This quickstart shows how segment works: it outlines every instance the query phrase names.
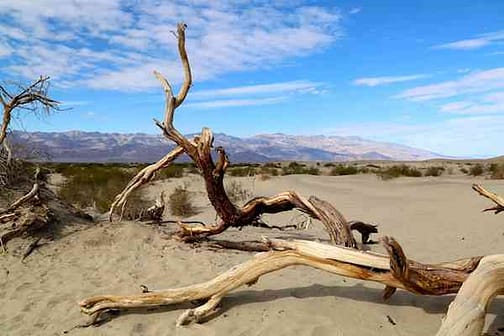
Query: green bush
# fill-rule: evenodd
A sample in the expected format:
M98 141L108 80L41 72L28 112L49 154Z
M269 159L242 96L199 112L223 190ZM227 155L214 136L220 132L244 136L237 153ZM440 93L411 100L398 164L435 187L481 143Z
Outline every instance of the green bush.
M445 170L445 168L441 166L430 166L432 167L428 167L424 175L427 176L434 176L436 177L442 175L442 174Z
M413 167L410 167L404 164L400 165L395 165L385 168L380 169L376 174L383 180L387 180L400 177L400 176L415 177L421 177L422 173L417 169Z
M359 173L359 169L355 166L353 166L340 164L336 166L331 170L330 175L334 176L345 175L352 175L357 174Z

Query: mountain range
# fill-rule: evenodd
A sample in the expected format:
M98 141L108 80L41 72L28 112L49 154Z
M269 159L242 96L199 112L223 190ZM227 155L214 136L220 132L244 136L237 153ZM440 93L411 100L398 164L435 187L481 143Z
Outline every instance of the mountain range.
M442 155L424 150L398 144L374 141L354 136L303 136L279 134L263 134L245 138L231 136L221 133L216 133L214 146L223 146L226 150L232 163L282 161L292 160L305 161L340 161L363 160L400 160L407 161L437 158L446 158ZM52 161L61 162L154 162L166 154L174 145L159 135L137 133L131 134L74 131L60 132L30 132L14 131L11 136L13 143L23 143L40 153L46 154Z

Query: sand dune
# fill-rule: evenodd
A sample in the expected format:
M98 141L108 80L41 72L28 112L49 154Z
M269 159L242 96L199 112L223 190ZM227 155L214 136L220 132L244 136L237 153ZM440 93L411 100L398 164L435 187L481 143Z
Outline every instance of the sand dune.
M139 292L141 283L153 289L182 286L205 280L249 258L251 254L229 251L214 251L203 248L195 248L169 240L158 229L132 222L92 224L87 228L65 234L60 239L39 249L22 264L18 256L22 241L12 241L9 254L0 256L0 335L59 335L85 320L77 305L78 300L96 294L125 294ZM254 287L238 289L223 301L223 311L208 323L175 328L175 320L182 310L171 307L164 310L123 313L102 326L68 331L70 335L333 335L431 335L438 329L452 297L417 296L403 291L397 292L387 304L381 301L381 285L348 279L303 267L294 267L263 277ZM295 190L306 196L314 194L333 203L349 219L358 219L379 224L380 235L392 235L401 243L407 255L419 261L432 262L478 255L504 252L504 217L481 212L490 202L471 191L470 184L476 181L504 195L504 181L471 179L467 177L407 178L383 181L370 174L340 177L293 175L263 181L241 178L243 186L253 188L255 195L268 195L287 190ZM296 237L325 240L326 236L318 224L308 230L281 232L247 227L243 231L231 230L222 235L228 238L256 239L262 235L273 237ZM208 206L199 177L191 176L183 179L191 181L190 190L195 193L201 212L194 217L211 223L215 214ZM498 335L497 328L504 328L504 300L498 297L491 306L487 324L489 334ZM180 184L181 180L156 182L145 190L152 198L161 190ZM295 216L293 212L265 217L268 222L277 225L285 224ZM373 250L382 251L375 244ZM397 324L389 323L388 316Z

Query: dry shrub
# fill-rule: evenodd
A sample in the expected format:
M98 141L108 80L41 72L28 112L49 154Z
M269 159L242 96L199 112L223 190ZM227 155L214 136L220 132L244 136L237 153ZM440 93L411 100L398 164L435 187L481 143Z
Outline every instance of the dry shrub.
M381 169L376 173L380 178L384 180L388 180L402 176L415 177L421 177L422 173L417 169L413 167L410 167L404 164L400 165L396 165Z
M196 210L193 204L192 199L192 194L186 189L189 188L185 185L181 186L177 186L174 190L169 197L169 206L171 214L175 216L184 217L189 217L196 214Z
M504 163L498 164L494 163L490 165L489 170L491 174L491 178L494 179L504 179Z
M347 175L352 175L357 174L359 173L359 169L355 166L351 165L347 165L339 164L333 168L330 172L330 175L334 176Z
M314 167L308 167L307 168L305 164L300 164L294 161L287 166L282 168L282 175L301 174L316 175L320 175L320 171L318 168Z
M108 211L109 207L117 194L121 192L124 187L135 174L137 170L126 169L112 165L90 164L83 164L79 165L67 165L59 171L68 179L59 190L58 194L63 200L82 208L93 207L98 211L103 213ZM137 196L137 204L139 197L141 196Z
M427 168L424 175L427 176L432 176L436 177L442 175L442 174L445 170L445 168L441 166L431 166Z
M259 176L259 180L264 181L269 180L271 179L271 175L266 173L261 173Z
M236 181L232 181L227 184L226 185L226 192L228 196L231 201L232 202L236 204L242 202L251 198L253 194L251 190L244 188L240 182Z
M484 173L484 169L483 165L482 165L478 163L478 164L473 165L469 170L468 174L474 176L480 176Z

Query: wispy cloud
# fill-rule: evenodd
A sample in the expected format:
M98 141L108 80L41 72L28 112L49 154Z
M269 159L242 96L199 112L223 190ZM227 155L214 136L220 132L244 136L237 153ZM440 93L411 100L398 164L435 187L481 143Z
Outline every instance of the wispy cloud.
M474 115L489 114L493 114L502 113L504 116L504 91L499 91L469 100L458 101L445 104L440 107L440 111L455 114Z
M352 14L356 14L360 12L361 12L361 8L357 7L353 7L355 8L350 9L349 14L354 15Z
M411 81L428 77L428 75L424 74L414 74L416 75L393 76L370 77L358 78L351 82L355 85L364 86L368 86L372 87L382 85L401 82Z
M281 93L318 93L323 92L322 83L314 82L303 80L296 81L292 81L273 83L252 85L248 86L242 86L229 88L209 90L199 91L195 91L192 95L193 98L218 97L227 97L231 96L264 94Z
M480 35L477 37L469 39L460 40L434 46L433 48L440 49L468 50L474 49L478 49L489 45L495 42L502 41L504 40L504 31L497 31L499 32L494 32Z
M502 142L502 131L504 127L504 116L498 115L490 116L469 116L459 117L433 122L412 124L393 122L373 122L343 125L325 132L329 135L351 135L362 134L371 139L400 143L429 150L446 155L461 156L476 156L480 157L502 155L502 151L493 144Z
M226 73L275 66L293 58L307 55L334 42L342 35L340 25L340 13L336 8L284 3L274 4L258 0L239 7L232 1L180 1L161 2L153 0L140 1L118 0L101 1L19 0L1 0L0 13L2 17L0 41L0 57L10 57L10 62L3 62L0 70L29 78L44 74L50 75L65 86L82 86L100 89L129 90L147 90L158 85L151 75L153 68L161 71L174 83L181 82L180 66L176 53L176 42L171 32L179 20L184 20L188 24L187 45L196 80L203 80L220 76Z
M428 85L420 86L405 90L394 97L417 101L423 101L435 99L454 97L467 94L481 93L504 88L504 67L482 71L478 71L470 73L458 79Z
M187 104L186 106L189 107L204 109L219 108L237 107L244 106L248 106L265 105L276 104L284 101L289 97L281 96L276 97L261 98L241 99L234 99L216 100L197 102Z

